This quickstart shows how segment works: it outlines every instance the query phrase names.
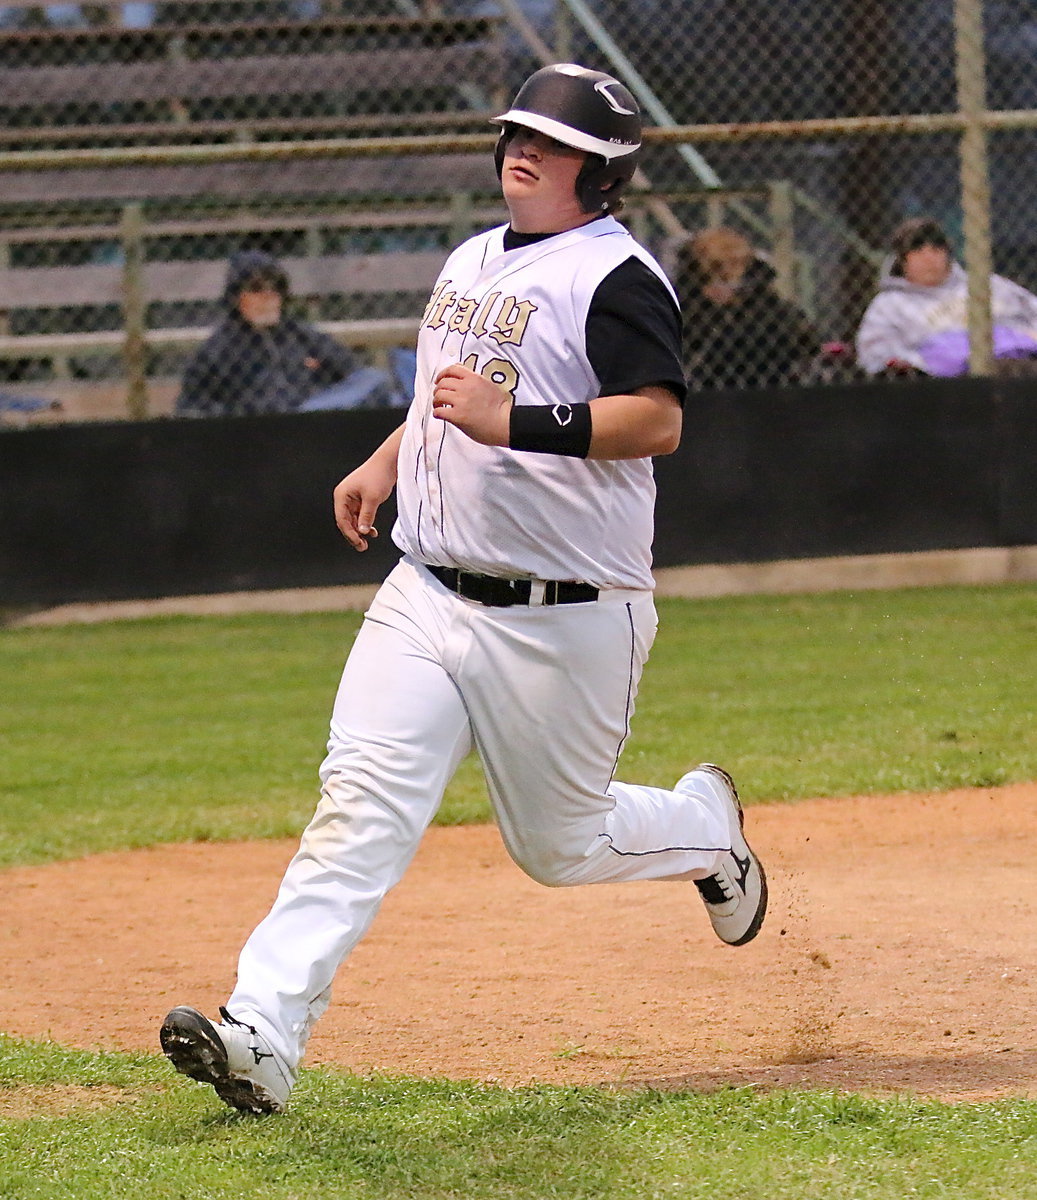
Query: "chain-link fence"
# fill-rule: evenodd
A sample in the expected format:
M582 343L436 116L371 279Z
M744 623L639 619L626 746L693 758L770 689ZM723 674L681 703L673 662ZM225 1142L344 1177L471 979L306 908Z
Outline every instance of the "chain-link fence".
M620 76L639 99L649 125L640 175L622 216L671 272L686 311L688 370L694 387L753 387L884 376L1026 369L1037 334L1037 237L1031 187L1037 150L1037 12L1024 0L848 0L839 6L808 0L440 0L117 0L43 5L0 1L0 420L162 415L183 407L205 412L405 402L417 319L442 259L461 236L505 219L491 158L489 121L532 70L548 61L578 61ZM950 277L914 278L934 254L952 264ZM242 318L240 288L250 291L257 324ZM931 219L903 234L894 248L893 231L907 218Z

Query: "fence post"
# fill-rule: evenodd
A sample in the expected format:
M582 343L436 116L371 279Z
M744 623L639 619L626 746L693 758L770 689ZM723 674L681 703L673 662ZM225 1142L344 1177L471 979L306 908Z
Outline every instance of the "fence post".
M771 250L772 262L776 275L775 285L778 292L784 299L792 301L796 300L796 275L794 221L794 199L791 184L786 180L772 181L768 187L768 205L771 228Z
M720 227L725 224L727 199L726 194L709 192L706 199L706 226L711 229Z
M982 0L955 0L956 66L959 109L963 120L963 130L960 142L960 171L962 194L965 261L968 278L968 298L967 321L970 349L969 373L974 376L990 376L993 368L992 324L990 279L992 267L988 154L988 136L983 120L986 106Z
M473 198L468 192L454 192L450 194L449 209L450 216L449 235L452 245L456 245L471 236L473 225Z
M6 240L0 240L0 269L5 269L10 267L11 263L10 246L9 242ZM0 305L0 336L10 334L10 315L9 310Z
M123 358L127 384L127 411L132 419L144 419L148 413L148 400L146 376L147 366L146 323L146 305L143 276L143 211L140 203L132 203L124 207L121 224L121 237L123 252L123 293L122 300L124 333Z
M571 14L562 4L555 7L554 18L554 35L556 60L560 62L572 61L573 53L573 31Z
M317 260L322 256L324 249L324 240L321 228L316 224L308 224L304 231L304 243L306 257ZM318 322L321 318L321 300L319 296L308 296L305 301L305 307L308 319L312 322Z

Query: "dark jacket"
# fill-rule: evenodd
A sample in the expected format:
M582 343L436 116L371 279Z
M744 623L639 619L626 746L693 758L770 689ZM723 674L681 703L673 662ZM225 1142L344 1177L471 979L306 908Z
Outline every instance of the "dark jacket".
M350 375L358 365L352 353L329 336L308 325L283 315L276 325L266 329L255 328L243 319L236 308L244 282L260 274L272 280L286 302L289 297L288 278L276 259L262 251L243 251L231 257L223 299L229 313L195 353L187 365L175 409L178 415L200 416L237 415L294 411L312 395Z
M686 271L679 286L684 322L684 356L691 389L758 388L780 386L796 382L799 370L821 351L820 337L797 306L779 296L773 287L774 271L763 259L753 259L731 304L717 304L702 293L703 280L693 268Z

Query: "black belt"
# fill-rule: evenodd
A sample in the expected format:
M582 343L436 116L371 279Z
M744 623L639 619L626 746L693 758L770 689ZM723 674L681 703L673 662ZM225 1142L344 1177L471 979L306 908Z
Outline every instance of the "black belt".
M455 568L424 564L429 572L451 591L466 599L488 606L507 606L520 605L535 606L594 602L598 597L600 591L587 583L571 581L541 581L526 579L509 579L461 571Z

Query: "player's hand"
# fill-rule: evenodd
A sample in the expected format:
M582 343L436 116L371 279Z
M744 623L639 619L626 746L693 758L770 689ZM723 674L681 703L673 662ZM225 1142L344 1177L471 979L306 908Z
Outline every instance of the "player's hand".
M513 402L510 395L490 379L457 363L446 368L436 377L432 400L433 416L454 425L475 441L485 445L508 446L510 438L510 415Z
M336 524L343 535L358 552L368 549L368 540L379 535L374 523L379 506L391 494L396 481L395 469L372 458L344 478L334 489L334 509Z

